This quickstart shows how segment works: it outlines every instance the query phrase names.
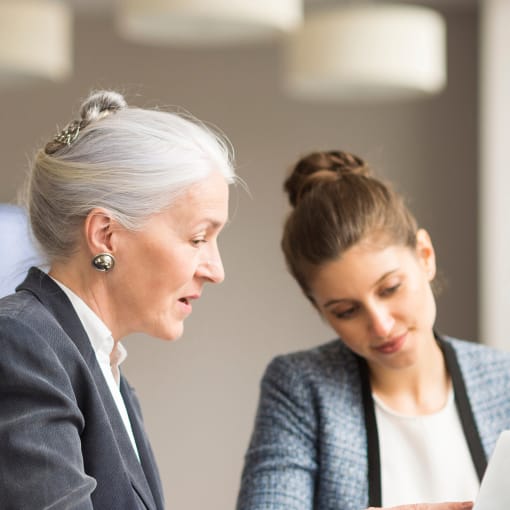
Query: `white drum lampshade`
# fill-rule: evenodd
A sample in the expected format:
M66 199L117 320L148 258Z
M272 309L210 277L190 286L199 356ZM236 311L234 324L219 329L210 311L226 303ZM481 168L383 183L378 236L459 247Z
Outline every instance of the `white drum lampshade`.
M259 40L283 33L296 28L302 20L303 12L302 0L130 0L123 0L118 4L117 17L117 24L120 34L133 41L154 44L175 44L196 45L221 44Z
M0 82L22 81L33 78L41 78L56 81L66 78L70 75L72 67L72 17L70 9L64 2L56 0L0 0Z
M352 4L311 13L300 29L290 35L285 50L285 84L289 92L296 97L311 99L386 99L436 94L446 85L446 30L444 21L440 14L430 8L408 5L363 3L357 6Z

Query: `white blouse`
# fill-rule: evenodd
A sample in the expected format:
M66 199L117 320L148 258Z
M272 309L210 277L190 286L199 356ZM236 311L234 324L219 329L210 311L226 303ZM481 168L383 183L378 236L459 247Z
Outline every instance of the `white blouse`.
M433 414L414 416L401 415L390 408L374 394L375 407L380 449L381 464L382 506L394 506L415 503L475 500L479 486L479 482L455 404L453 390L451 390L444 408Z

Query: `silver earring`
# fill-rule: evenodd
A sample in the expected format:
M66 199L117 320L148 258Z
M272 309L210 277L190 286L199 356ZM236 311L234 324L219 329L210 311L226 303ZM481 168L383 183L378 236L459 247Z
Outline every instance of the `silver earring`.
M102 272L108 272L114 267L115 263L115 259L113 255L109 253L101 253L97 255L92 259L92 264L95 269Z

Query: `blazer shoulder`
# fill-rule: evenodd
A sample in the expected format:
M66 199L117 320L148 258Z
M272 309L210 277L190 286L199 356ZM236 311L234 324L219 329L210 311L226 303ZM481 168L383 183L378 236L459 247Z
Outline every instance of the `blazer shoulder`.
M316 372L341 370L346 367L356 363L356 359L354 355L339 339L336 339L309 349L292 352L275 356L271 361L268 367L269 370L276 370L283 369L288 372L298 371L301 375L311 375Z
M21 291L1 299L0 300L0 329L2 332L0 338L5 338L19 330L20 331L32 330L36 333L36 337L44 338L43 332L46 333L52 330L59 330L61 329L53 314L31 293Z
M336 400L351 399L352 395L358 394L360 384L358 362L356 357L340 340L336 339L325 344L309 349L278 356L271 361L264 374L261 384L262 388L272 387L291 394L300 395L304 399Z
M454 349L460 364L466 369L479 370L486 370L490 367L496 368L499 367L504 370L510 369L510 353L506 351L482 344L450 337L444 337L444 340L450 343ZM510 370L507 375L510 377Z

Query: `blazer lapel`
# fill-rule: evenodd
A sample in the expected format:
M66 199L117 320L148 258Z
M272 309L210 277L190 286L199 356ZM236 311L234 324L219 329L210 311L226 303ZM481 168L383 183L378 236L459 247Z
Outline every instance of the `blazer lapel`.
M157 507L150 487L141 464L144 460L140 451L140 462L136 455L117 408L97 360L90 341L72 305L65 294L51 278L37 268L31 268L24 282L17 287L17 291L23 290L31 292L52 314L64 330L80 352L88 366L99 392L112 428L115 432L115 437L119 450L133 486L149 510L163 507ZM132 405L129 399L124 399L132 425L137 447L143 451L146 449L145 443L140 444L139 438L140 434L138 422L134 423L130 409Z
M163 492L159 475L155 459L143 425L141 412L136 395L123 376L121 376L120 388L126 407L138 449L141 464L147 481L150 487L152 495L156 504L156 508L164 510Z

